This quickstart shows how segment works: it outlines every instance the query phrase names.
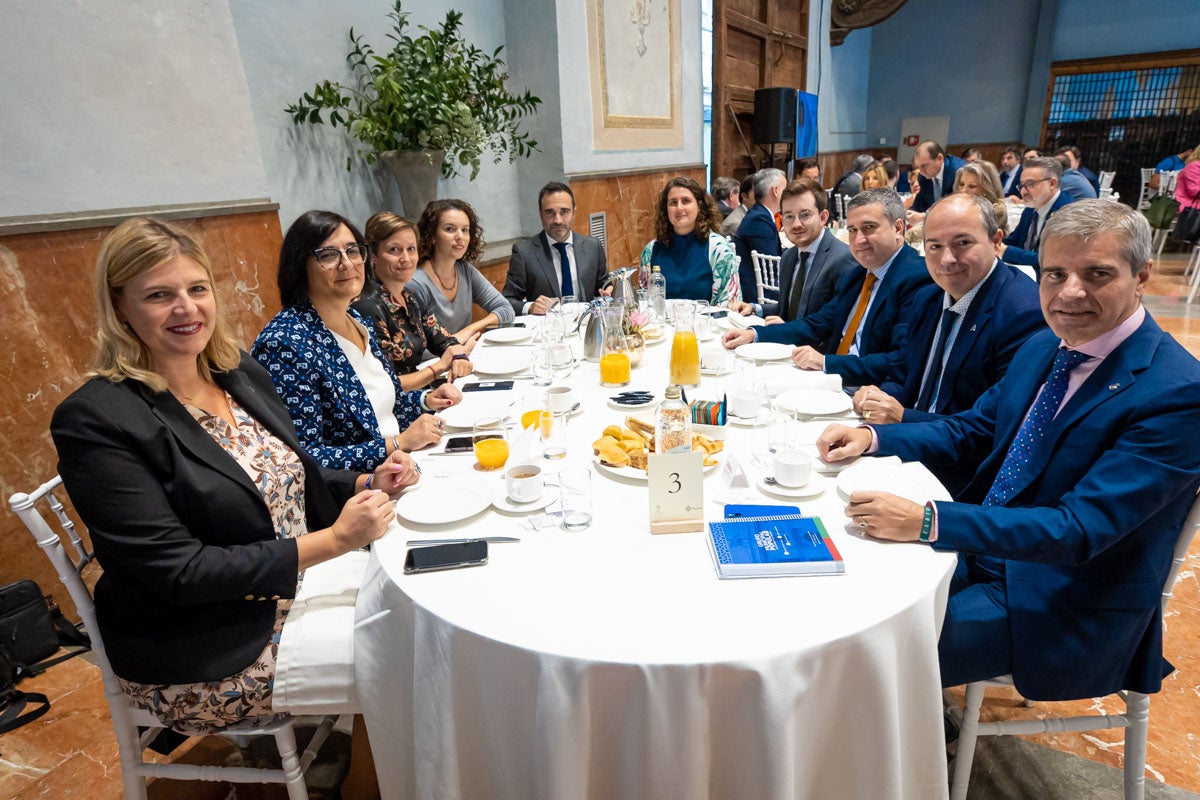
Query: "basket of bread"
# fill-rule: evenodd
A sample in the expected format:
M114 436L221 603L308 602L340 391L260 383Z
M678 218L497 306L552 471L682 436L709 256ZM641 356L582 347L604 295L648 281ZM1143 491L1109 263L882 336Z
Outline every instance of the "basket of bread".
M601 464L611 467L629 467L645 472L648 468L648 456L654 452L654 425L634 416L626 416L625 426L611 425L605 427L600 438L593 442L594 453ZM725 444L702 434L692 433L692 450L703 454L704 467L715 467L718 462L717 454L723 450Z

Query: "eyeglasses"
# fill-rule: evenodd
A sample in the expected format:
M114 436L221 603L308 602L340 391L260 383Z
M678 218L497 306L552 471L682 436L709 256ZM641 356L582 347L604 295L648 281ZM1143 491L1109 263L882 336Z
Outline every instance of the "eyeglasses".
M1022 182L1018 184L1018 189L1029 191L1039 183L1050 180L1050 176L1045 178L1028 180Z
M325 247L314 250L312 254L322 268L327 269L334 269L338 267L344 254L348 263L355 266L364 263L368 250L366 245L354 243L347 246L344 251L331 247Z
M805 211L798 214L792 213L783 213L780 218L784 223L789 225L798 220L804 224L808 224L818 216L815 212Z

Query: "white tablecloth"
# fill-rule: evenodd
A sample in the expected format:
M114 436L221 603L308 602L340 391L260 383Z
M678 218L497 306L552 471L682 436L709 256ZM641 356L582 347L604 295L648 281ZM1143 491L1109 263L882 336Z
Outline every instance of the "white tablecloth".
M385 798L528 800L747 798L938 798L947 794L936 645L955 556L916 546L864 540L844 531L843 502L832 486L817 500L797 502L803 511L823 516L847 564L845 576L718 581L703 533L650 535L645 486L593 476L595 522L586 532L523 529L520 518L488 511L436 533L396 528L374 546L358 602L355 644L358 687ZM406 539L439 535L520 535L518 544L492 544L486 567L403 576ZM591 463L590 442L623 415L607 407L595 364L585 364L570 379L583 392L584 414L571 422L569 466ZM655 346L634 375L633 385L663 390L669 346ZM471 457L422 458L426 482L471 471ZM706 517L718 519L723 509L714 499L734 499L716 471L705 477ZM726 444L755 478L747 429L732 429ZM750 490L740 495L751 502L782 502ZM905 465L911 474L931 479L922 466ZM516 397L531 389L529 381L519 381Z

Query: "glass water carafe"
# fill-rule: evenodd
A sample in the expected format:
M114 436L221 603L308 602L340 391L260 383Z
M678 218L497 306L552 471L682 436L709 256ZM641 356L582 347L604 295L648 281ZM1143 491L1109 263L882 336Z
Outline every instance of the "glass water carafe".
M696 307L691 301L675 301L672 310L674 318L674 334L670 362L670 384L692 387L700 384L700 361L697 336L695 330Z
M607 387L621 387L629 384L631 377L631 365L626 346L624 330L625 307L621 304L611 304L598 309L602 327L602 341L599 367L601 385Z

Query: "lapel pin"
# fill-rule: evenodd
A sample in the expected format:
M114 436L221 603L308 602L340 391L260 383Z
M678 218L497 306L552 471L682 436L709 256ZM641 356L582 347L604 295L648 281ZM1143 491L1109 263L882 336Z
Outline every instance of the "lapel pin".
M1110 391L1114 391L1121 387L1119 383L1112 383L1114 384L1110 384L1108 388Z
M971 327L969 332L975 332L976 330L976 325L973 324Z

